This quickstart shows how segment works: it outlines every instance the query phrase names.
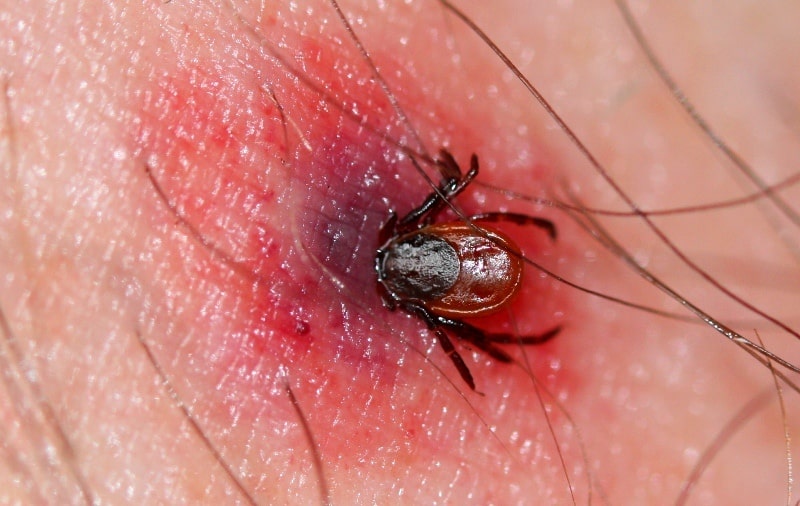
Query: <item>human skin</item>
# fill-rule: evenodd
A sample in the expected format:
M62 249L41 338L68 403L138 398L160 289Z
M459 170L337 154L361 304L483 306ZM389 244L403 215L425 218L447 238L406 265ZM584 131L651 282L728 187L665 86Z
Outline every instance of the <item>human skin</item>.
M796 427L798 402L788 390L782 417L770 371L698 319L677 321L584 293L529 269L524 290L510 311L484 323L535 332L561 324L559 337L542 347L506 348L519 362L503 365L460 345L479 392L469 391L422 321L381 307L371 266L379 227L392 209L405 213L431 191L397 145L434 154L446 146L464 166L473 151L481 161L480 181L533 196L565 200L570 194L589 207L631 210L485 46L433 1L404 5L342 4L400 106L394 109L327 1L274 6L173 2L165 3L4 3L2 21L2 290L2 502L43 503L208 503L311 504L324 502L323 483L332 504L408 503L561 504L592 502L614 504L673 504L695 466L737 411L762 392L770 392L690 491L693 504L773 504L786 501L787 464L783 420ZM689 120L643 58L613 4L516 5L511 1L490 7L463 5L555 107L628 196L644 211L720 201L757 192ZM767 182L779 182L797 168L795 97L800 74L791 62L800 47L792 4L697 5L688 13L656 5L635 11L659 56L717 131ZM797 322L795 227L767 203L652 219L679 249L739 296L792 326ZM553 219L560 231L556 243L516 229L525 254L573 284L686 317L690 315L581 230L567 213L475 186L458 201L468 213L508 208ZM641 264L703 310L794 363L800 362L793 337L730 299L675 257L640 217L602 219L601 223ZM790 203L797 190L780 193ZM293 408L287 384L302 411Z

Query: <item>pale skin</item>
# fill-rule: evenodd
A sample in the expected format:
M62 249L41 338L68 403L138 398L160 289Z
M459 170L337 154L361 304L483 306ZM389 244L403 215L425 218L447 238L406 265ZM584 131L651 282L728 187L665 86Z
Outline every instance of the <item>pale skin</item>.
M797 428L797 397L784 387L786 415L782 416L770 371L706 325L676 321L586 295L573 297L554 348L524 350L540 383L559 397L559 406L545 395L557 442L549 431L532 380L521 365L500 365L460 347L482 395L468 390L421 321L381 309L375 291L353 288L373 276L370 260L346 275L323 271L303 247L316 235L303 228L308 210L340 211L321 196L318 175L293 158L316 139L303 105L321 93L260 59L285 36L290 50L298 33L339 37L348 62L363 62L327 1L289 7L173 2L165 4L4 4L0 11L3 100L0 104L0 224L0 308L3 312L0 502L223 503L322 504L324 482L331 503L569 504L589 502L586 467L591 471L592 504L673 504L694 467L738 410L761 392L770 392L693 487L690 504L785 504L788 480L784 430ZM463 5L560 112L626 193L645 211L716 202L757 192L692 124L644 60L612 2L551 7L511 1L492 8ZM401 82L387 78L410 122L389 105L382 109L391 136L413 145L412 127L431 154L446 145L464 166L473 151L482 161L481 181L530 195L566 197L566 186L587 206L629 210L495 57L435 2L411 3L409 8L342 5L377 65L405 71ZM718 133L770 184L791 176L798 165L796 98L800 75L792 60L800 45L791 3L733 5L695 6L692 12L633 9L660 57ZM793 327L797 326L797 228L773 206L749 204L713 213L692 212L655 221L680 250L742 298ZM471 212L512 206L555 219L561 234L542 262L571 282L676 314L687 314L559 213L477 188L463 197ZM716 318L796 364L800 361L796 339L735 303L676 259L639 218L604 218L602 224L648 269ZM180 74L174 97L220 82L205 94L215 114L204 119L249 146L208 147L214 134L171 116L153 118L172 107L146 97L169 91ZM241 214L239 200L202 213L205 203L176 199L222 185L221 200L238 193L218 179L218 168L232 166L263 195L268 190L278 196ZM389 209L407 210L429 191L407 161L390 172L417 193L376 192L363 245L370 248ZM309 302L294 308L310 329L303 348L277 315L251 303L273 293ZM277 251L262 261L252 218L265 222ZM528 298L512 308L523 325L526 311L548 301ZM538 182L536 165L558 167L558 177ZM429 103L401 102L405 96L425 96L440 108L431 120ZM299 416L285 390L287 381L304 413ZM164 172L185 153L172 183ZM796 188L780 193L786 202L798 201ZM317 448L323 470L314 467L311 445ZM335 90L359 89L345 77ZM458 125L441 125L435 119L446 114ZM394 162L399 149L381 143ZM320 70L309 55L302 69ZM258 333L241 323L258 320ZM376 85L367 93L387 99ZM251 270L230 267L232 258Z

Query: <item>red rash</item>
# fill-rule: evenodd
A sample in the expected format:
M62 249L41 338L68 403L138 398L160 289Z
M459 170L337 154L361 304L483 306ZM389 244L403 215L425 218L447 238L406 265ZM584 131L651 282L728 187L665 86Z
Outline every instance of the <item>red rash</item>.
M278 62L270 42L241 48L246 66L231 68L209 57L164 59L133 108L142 112L130 139L153 180L141 197L145 206L155 207L153 228L163 231L164 302L152 310L153 327L142 333L181 395L205 421L209 437L224 448L244 444L253 433L269 434L279 419L292 416L288 402L274 400L279 370L287 371L297 396L305 405L325 462L357 449L365 457L395 429L417 451L439 452L450 433L424 438L420 420L395 413L424 413L432 402L454 402L474 420L480 438L492 438L467 403L456 398L462 390L470 401L480 398L466 388L421 321L382 308L372 267L380 228L392 209L401 215L418 204L431 190L397 146L398 142L420 150L369 70L342 32L343 48L307 35L295 35ZM414 127L422 132L427 152L435 153L445 142L463 165L475 151L486 167L501 166L515 154L484 148L492 110L478 104L471 110L450 106L432 91L436 82L447 81L446 70L426 69L416 76L375 46L372 55L385 75L402 74L403 80L390 79L391 88ZM558 341L570 338L569 328L578 325L570 300L575 294L528 266L512 312L521 333L536 333L561 324L566 329L556 340L532 351L537 356L533 371L551 389L562 392L580 388L580 379L566 367L554 374L549 366L551 356L570 363ZM492 396L509 389L530 390L532 383L517 364L488 364L456 343L476 378L477 390ZM539 254L568 261L577 251L567 223L554 215L561 236L557 243L521 227L498 225L536 262ZM554 178L556 169L540 161L524 170L527 188L545 188ZM489 192L486 205L478 206L472 188L459 201L467 214L495 210L504 202ZM420 378L443 393L407 399L396 393ZM507 311L471 322L484 328L512 330ZM304 446L301 436L294 434L282 444ZM488 167L478 179L490 182L492 170ZM427 349L438 370L421 357Z

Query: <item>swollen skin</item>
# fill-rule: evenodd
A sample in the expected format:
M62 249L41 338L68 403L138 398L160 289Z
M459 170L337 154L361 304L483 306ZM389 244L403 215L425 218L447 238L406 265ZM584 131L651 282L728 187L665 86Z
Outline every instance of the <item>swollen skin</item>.
M346 455L355 450L369 465L344 474L355 482L378 470L391 473L436 459L451 459L440 451L469 426L469 438L503 452L470 403L483 401L474 395L459 400L464 386L421 322L382 308L372 267L380 228L392 209L403 214L432 191L396 144L409 141L408 129L419 128L428 152L447 144L466 162L473 151L496 167L505 167L504 154L484 147L484 133L465 119L490 118L492 111L477 104L467 114L440 102L431 90L456 84L439 68L425 69L391 82L392 91L411 123L403 124L360 54L346 47L333 49L325 34L295 34L289 26L285 36L290 42L276 61L270 41L244 48L257 71L243 69L234 82L214 73L215 61L200 57L190 65L171 63L189 60L165 58L159 62L160 78L152 82L138 105L142 120L131 140L147 165L152 188L139 196L153 211L152 227L170 237L161 257L171 280L170 301L149 317L156 322L146 338L156 348L155 359L170 365L172 375L181 378L181 395L196 404L213 427L228 427L223 435L211 430L208 437L230 451L254 439L269 449L265 434L291 413L286 401L273 393L280 371L287 371L298 399L305 399L322 457L334 475L352 463ZM570 322L569 291L553 289L558 282L540 276L530 265L526 290L514 307L514 325L530 333ZM520 365L499 364L463 349L490 407L513 390L528 391L533 384ZM522 228L521 248L534 256L542 252L565 263L578 250L568 237L559 246ZM514 170L525 172L531 191L542 190L555 179L542 146L527 148L540 155ZM558 342L540 348L533 375L548 375L550 356L569 362ZM428 416L452 403L457 422L445 430L430 434ZM565 367L553 376L548 386L563 393L580 387L580 380ZM376 44L373 56L387 76L404 70ZM468 213L490 210L497 198L484 193L485 206L477 206L474 192L461 199ZM262 36L289 22L284 11L272 21L254 28ZM511 330L508 312L479 322L484 326ZM420 381L437 386L421 397L413 385ZM416 121L417 114L436 110L435 122ZM244 480L267 498L276 492ZM295 446L304 444L297 433L289 435ZM386 452L400 442L406 450ZM423 163L435 182L439 175ZM301 461L290 473L304 472ZM278 412L264 406L283 403Z

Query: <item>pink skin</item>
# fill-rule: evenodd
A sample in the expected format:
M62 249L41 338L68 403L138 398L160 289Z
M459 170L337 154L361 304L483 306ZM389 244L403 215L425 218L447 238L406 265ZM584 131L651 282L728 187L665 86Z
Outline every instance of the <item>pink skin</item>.
M249 497L262 504L319 503L323 476L333 503L569 503L568 481L579 504L586 504L588 463L594 504L672 504L693 467L737 410L774 382L768 371L707 326L665 319L588 296L529 270L523 292L510 308L522 332L537 332L559 323L566 329L551 344L524 350L506 348L521 364L504 365L459 347L482 395L470 392L421 321L380 308L371 263L379 226L392 208L403 214L431 191L396 146L353 121L365 117L375 129L416 148L416 142L377 84L327 1L303 3L297 9L172 1L168 3L3 5L0 31L5 92L0 114L2 236L0 306L7 324L3 330L0 502L81 502L88 497L115 503L231 502ZM612 4L551 6L477 2L468 11L535 83L641 209L660 209L726 199L754 192L694 127L647 66ZM464 167L473 151L481 159L480 181L535 196L565 194L564 183L588 206L626 209L619 198L489 52L433 1L406 5L343 5L429 153L447 145ZM707 5L690 12L636 11L652 44L713 125L767 181L777 182L798 168L793 93L798 87L796 13L745 3L720 13ZM654 219L679 249L742 297L793 325L798 273L789 250L797 230L767 205ZM458 200L467 213L507 208L554 219L559 227L558 243L511 227L527 256L577 284L674 313L682 310L581 231L566 215L473 186ZM786 497L786 461L781 414L773 394L696 484L691 496L697 504L776 504ZM733 302L681 264L648 230L641 218L603 218L602 223L644 265L693 302L754 340L754 330L787 360L799 361L795 340ZM284 388L287 381L301 406L322 460L323 474L313 466L309 438ZM535 384L558 396L558 406L545 394L557 444L547 427ZM282 43L301 77L300 82L269 54ZM788 425L797 425L797 401L787 393ZM506 313L479 324L511 329ZM332 101L320 108L321 92L308 83L323 83ZM358 100L356 115L343 115L337 107ZM797 189L782 194L796 203Z

